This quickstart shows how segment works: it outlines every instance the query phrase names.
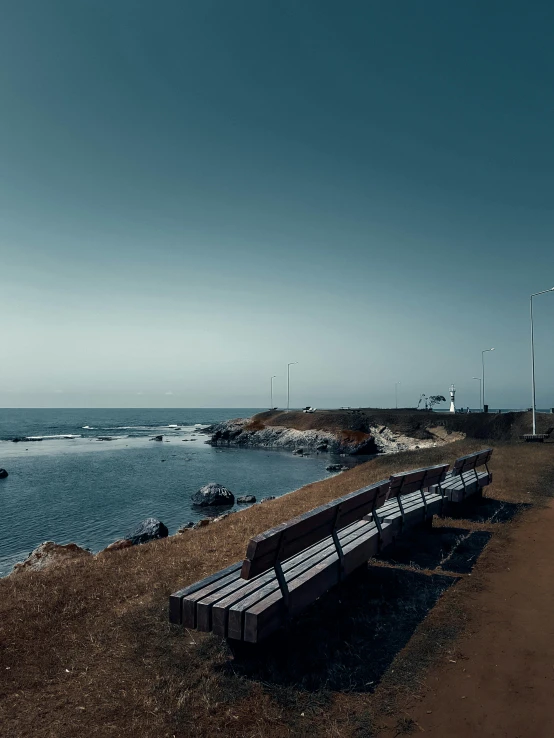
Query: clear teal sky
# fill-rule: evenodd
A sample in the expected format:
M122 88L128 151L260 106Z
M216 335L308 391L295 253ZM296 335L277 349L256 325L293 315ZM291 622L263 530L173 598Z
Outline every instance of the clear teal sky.
M269 402L269 377L275 373L275 402L285 403L286 363L294 360L291 405L392 405L395 381L401 382L400 404L414 405L422 392L446 394L451 381L457 385L459 404L477 407L482 348L496 347L487 357L487 399L493 408L530 406L528 295L554 285L554 3L439 1L216 0L143 2L136 0L25 0L2 3L0 38L0 406L266 406ZM554 293L536 300L537 405L554 407Z

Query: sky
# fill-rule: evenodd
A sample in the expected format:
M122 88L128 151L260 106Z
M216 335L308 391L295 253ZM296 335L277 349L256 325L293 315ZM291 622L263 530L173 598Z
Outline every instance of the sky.
M267 407L270 402L270 378L274 374L274 404L286 405L287 363L291 361L290 406L394 406L397 381L400 406L415 406L421 394L444 394L454 382L459 405L478 407L483 349L486 363L486 401L491 407L518 408L531 406L529 294L554 287L554 47L552 2L408 0L235 0L159 0L29 0L2 3L0 50L0 407ZM537 407L554 407L554 293L535 298Z

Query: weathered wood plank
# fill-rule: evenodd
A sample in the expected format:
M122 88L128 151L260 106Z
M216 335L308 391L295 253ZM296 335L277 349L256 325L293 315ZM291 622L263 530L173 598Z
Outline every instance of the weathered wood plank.
M239 575L242 562L236 562L230 566L182 589L170 595L170 622L176 624L182 624L182 602L184 598L220 581L229 575L234 574ZM193 625L188 627L195 627Z
M492 455L493 449L489 448L481 451L458 458L454 464L453 471L455 475L471 470L488 463Z

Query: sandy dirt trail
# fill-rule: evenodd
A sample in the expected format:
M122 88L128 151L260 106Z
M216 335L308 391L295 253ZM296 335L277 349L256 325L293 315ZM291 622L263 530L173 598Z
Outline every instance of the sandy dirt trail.
M554 735L554 501L548 507L531 511L520 524L515 526L499 567L483 575L483 588L473 594L470 606L471 622L469 629L456 644L454 654L429 672L423 699L405 710L416 723L414 734L419 733L440 738L454 738L472 736L492 738L549 738ZM379 733L382 737L397 734L395 730Z

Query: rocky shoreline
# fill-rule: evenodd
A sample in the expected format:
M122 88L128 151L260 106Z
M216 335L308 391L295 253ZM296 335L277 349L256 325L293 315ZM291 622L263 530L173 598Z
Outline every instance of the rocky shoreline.
M211 436L207 442L213 446L263 448L287 450L297 453L326 453L344 455L367 455L386 454L441 445L445 441L438 436L427 439L412 438L396 432L385 426L370 426L368 432L344 430L338 431L316 430L300 430L283 426L265 426L254 418L242 418L226 421L207 428L203 431Z
M206 443L217 446L287 450L298 456L323 453L345 456L388 454L443 445L458 438L461 434L453 434L447 439L443 428L428 428L430 438L413 438L394 431L385 426L370 426L363 430L302 430L278 425L269 427L255 417L225 421L207 428L202 431L210 436ZM23 561L15 565L9 577L25 571L39 571L55 565L60 565L91 556L100 557L137 545L168 537L168 529L162 522L154 518L148 518L126 537L113 542L96 554L73 543L63 545L48 541L41 544ZM228 509L235 503L248 505L256 503L256 498L250 495L235 498L232 492L222 485L211 483L198 490L192 497L194 505L198 507L210 506L219 512L212 516L183 524L177 531L177 535L215 523L238 511ZM327 466L327 471L338 472L346 471L348 467L340 463L332 463ZM271 496L261 500L258 505L276 498ZM161 440L161 436L152 440Z
M15 564L12 571L6 576L16 576L24 572L33 572L42 571L51 567L63 565L87 558L100 558L118 551L169 537L168 529L162 522L154 518L148 518L140 524L134 532L127 538L119 539L110 544L105 548L95 554L88 548L83 548L74 543L64 544L58 544L52 541L45 541L35 548L24 561ZM223 520L236 511L223 512L216 517L203 518L194 523L190 521L181 526L174 535L181 535L191 530L195 530ZM243 504L250 504L257 501L253 496L245 496L252 499L244 499ZM260 504L276 498L269 497L261 500Z

